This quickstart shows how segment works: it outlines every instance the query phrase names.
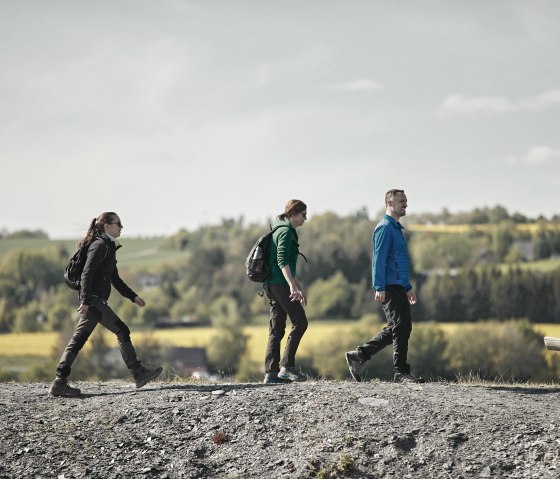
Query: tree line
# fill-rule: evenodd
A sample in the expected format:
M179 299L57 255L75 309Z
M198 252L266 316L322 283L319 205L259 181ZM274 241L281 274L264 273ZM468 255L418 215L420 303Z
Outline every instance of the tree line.
M497 221L487 230L474 229L462 234L424 232L405 228L412 259L412 281L420 301L415 308L415 321L476 321L490 319L526 318L534 322L560 322L560 271L527 270L521 267L529 259L549 259L560 254L560 229L551 221L538 219L531 230L517 228L512 215L499 209L488 209L488 215L472 215ZM266 317L267 307L259 292L261 287L245 278L244 261L253 243L269 227L261 224L245 224L243 218L223 220L221 224L204 226L192 231L182 230L165 240L163 248L179 249L189 253L179 262L132 270L119 262L120 272L127 282L140 292L142 275L157 276L156 286L141 292L149 304L140 310L117 294L111 296L111 304L124 321L150 328L162 318L175 319L187 317L202 324L210 324L223 314L216 313L226 304L230 315L245 324L256 318ZM298 276L307 289L308 301L307 314L312 319L321 318L357 319L380 309L371 296L371 235L378 218L370 218L366 209L344 216L332 213L315 215L299 230L300 248L309 261L298 261ZM77 295L63 284L62 272L72 252L61 246L36 251L12 250L0 260L0 331L60 330L69 317L75 314Z

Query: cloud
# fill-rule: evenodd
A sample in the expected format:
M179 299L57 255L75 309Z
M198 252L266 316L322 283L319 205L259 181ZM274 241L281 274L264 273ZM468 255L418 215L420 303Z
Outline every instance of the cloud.
M560 159L560 150L555 150L548 146L535 146L530 148L526 154L522 159L524 163L532 165L539 165Z
M533 166L538 166L555 161L560 160L560 151L547 146L533 146L521 157L512 156L504 159L504 162L511 165L523 164Z
M528 111L539 111L551 108L560 107L560 90L551 90L539 95L522 99L515 100L503 97L468 97L461 95L451 95L444 99L436 112L437 116L468 115L482 113L501 114L506 113Z
M358 80L349 81L343 84L337 85L334 88L338 90L350 92L366 92L376 90L382 87L382 85L374 81L366 79L360 79Z

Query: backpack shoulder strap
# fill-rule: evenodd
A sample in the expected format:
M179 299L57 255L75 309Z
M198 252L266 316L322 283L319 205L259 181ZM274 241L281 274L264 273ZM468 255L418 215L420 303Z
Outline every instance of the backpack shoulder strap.
M271 233L273 233L278 229L282 227L286 227L290 228L290 226L288 225L279 225L272 229L271 228ZM301 255L304 259L307 264L308 261L306 257L303 253L300 252L297 254ZM298 240L298 236L296 231L295 228L291 228L294 230L294 234L296 238L296 244ZM299 244L298 245L299 247Z

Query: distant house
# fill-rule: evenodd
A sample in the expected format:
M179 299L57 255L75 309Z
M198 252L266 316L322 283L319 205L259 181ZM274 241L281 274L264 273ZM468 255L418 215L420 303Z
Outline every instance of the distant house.
M527 261L532 261L534 258L534 246L532 241L528 240L517 240L519 241L514 241L513 245L518 251L523 259Z
M143 290L148 290L160 286L162 282L162 277L158 275L148 274L143 274L139 276L139 281Z
M174 370L178 375L187 377L195 375L204 377L208 375L208 368L206 352L206 348L194 347L169 347L164 349L164 360L168 366Z
M154 325L155 328L161 329L176 328L195 327L203 325L201 322L193 320L191 316L184 316L180 318L174 318L164 317L158 318L157 322Z

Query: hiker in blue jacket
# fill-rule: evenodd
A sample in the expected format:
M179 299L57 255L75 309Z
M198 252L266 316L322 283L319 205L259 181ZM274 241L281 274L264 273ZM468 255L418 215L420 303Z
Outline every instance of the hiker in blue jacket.
M137 388L143 387L146 383L158 377L162 371L162 367L146 368L137 358L135 349L131 341L129 328L113 311L107 302L113 285L120 294L142 308L146 303L119 276L117 267L116 252L119 247L116 240L120 235L123 227L119 216L113 212L106 212L92 220L85 238L80 241L79 245L89 245L80 283L79 299L80 305L78 309L80 318L74 333L63 353L56 370L56 377L49 390L49 395L70 397L80 395L80 390L68 384L67 379L70 374L72 364L98 323L116 335L122 357L133 376Z
M407 199L404 190L392 189L385 194L386 213L374 230L373 240L372 280L375 293L375 300L381 303L388 323L386 327L357 349L346 353L346 360L352 377L357 381L361 381L360 371L364 364L375 354L388 345L393 344L394 382L423 382L422 378L417 378L410 374L410 366L407 362L408 343L412 328L412 320L410 308L417 300L409 280L409 256L406 241L402 233L403 227L398 220L406 215Z

